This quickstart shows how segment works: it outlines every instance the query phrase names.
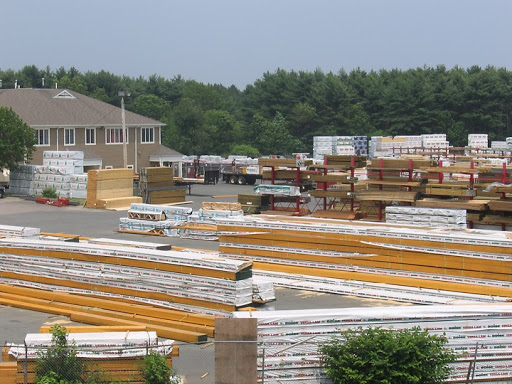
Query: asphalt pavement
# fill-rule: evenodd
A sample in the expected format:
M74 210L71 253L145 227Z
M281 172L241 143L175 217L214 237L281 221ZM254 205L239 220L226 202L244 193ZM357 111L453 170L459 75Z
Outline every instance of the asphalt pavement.
M58 207L36 203L33 199L29 199L18 197L8 196L0 201L0 225L9 225L40 228L41 232L62 233L91 237L104 237L121 240L152 242L174 246L213 250L218 250L218 243L214 241L194 240L144 235L138 235L116 232L120 217L127 217L127 210L111 211L96 209L90 209L79 206ZM276 301L268 304L260 309L264 310L340 308L370 306L395 305L396 303L380 300L364 299L339 295L281 288L276 288ZM40 313L0 305L0 343L9 342L23 342L26 333L37 332L40 326L44 324L70 324L68 319L62 316ZM237 202L237 194L244 194L253 193L254 186L243 186L220 183L215 185L193 185L189 194L186 195L187 205L195 210L199 210L202 201Z

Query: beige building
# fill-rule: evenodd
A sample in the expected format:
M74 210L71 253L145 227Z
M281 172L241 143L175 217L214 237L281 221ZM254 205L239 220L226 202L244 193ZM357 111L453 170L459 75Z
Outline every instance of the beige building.
M12 108L24 122L34 129L37 136L36 150L28 164L42 164L43 152L47 150L69 151L84 151L84 171L97 168L122 168L124 162L122 112L120 108L73 91L62 89L30 89L0 89L0 106ZM165 166L181 161L182 154L162 145L161 140L163 123L125 110L126 142L126 152L127 166L137 171L144 167L155 166Z

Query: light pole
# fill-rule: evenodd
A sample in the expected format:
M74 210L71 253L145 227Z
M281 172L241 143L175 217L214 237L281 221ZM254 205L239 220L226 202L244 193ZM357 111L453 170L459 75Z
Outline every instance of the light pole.
M122 124L122 130L123 152L123 168L127 168L127 150L126 139L127 135L126 128L125 116L124 97L129 97L130 95L131 94L124 91L119 91L117 95L121 97L121 102Z

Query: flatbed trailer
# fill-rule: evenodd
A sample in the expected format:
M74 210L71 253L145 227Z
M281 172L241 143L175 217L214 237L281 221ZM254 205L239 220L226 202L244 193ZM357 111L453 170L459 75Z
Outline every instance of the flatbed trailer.
M228 172L222 172L222 180L227 183L231 184L246 185L246 184L253 185L255 184L257 180L262 180L262 174L251 174L239 172L226 171Z

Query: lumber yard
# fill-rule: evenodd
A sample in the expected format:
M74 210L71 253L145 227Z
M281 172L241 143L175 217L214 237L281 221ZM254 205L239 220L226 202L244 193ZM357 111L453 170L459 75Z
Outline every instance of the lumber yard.
M469 371L482 383L497 383L512 380L510 367L512 350L509 328L512 303L512 236L509 230L510 177L506 156L500 164L476 153L448 159L404 152L399 156L369 158L361 154L324 154L321 161L304 158L258 158L258 185L200 185L201 193L186 195L184 189L177 185L170 167L150 167L141 171L138 192L133 186L133 169L92 170L82 174L64 164L21 167L14 175L16 187L32 191L45 188L51 183L72 198L73 191L82 191L83 205L66 207L50 206L26 208L34 201L26 200L19 203L26 212L45 212L41 224L55 228L68 212L82 222L74 227L53 232L29 225L30 217L4 216L10 202L4 198L0 212L0 305L64 316L76 323L93 325L100 334L117 330L152 332L150 337L172 341L166 355L178 360L178 342L192 344L228 342L215 346L215 375L217 379L243 361L257 382L327 383L317 347L341 329L354 326L379 327L398 330L417 326L436 334L447 334L448 346L458 353L448 382L465 382ZM292 310L272 310L278 305L280 288L360 298L386 304L356 308L316 307L308 310L298 299ZM3 370L10 372L14 384L24 376L21 360L28 357L13 344L3 351ZM229 342L254 342L251 354L232 362ZM51 153L46 158L53 159L60 154ZM40 336L27 336L30 343Z

